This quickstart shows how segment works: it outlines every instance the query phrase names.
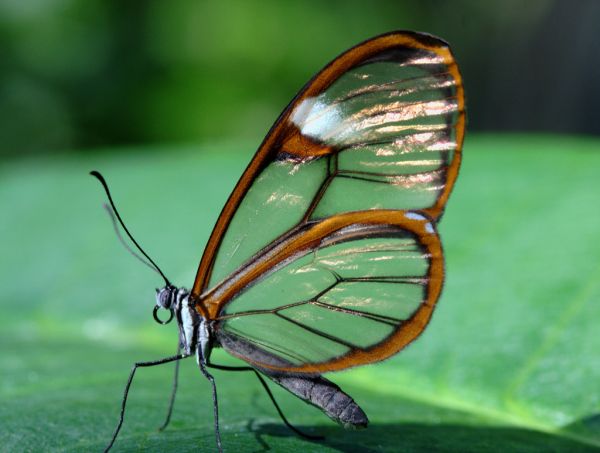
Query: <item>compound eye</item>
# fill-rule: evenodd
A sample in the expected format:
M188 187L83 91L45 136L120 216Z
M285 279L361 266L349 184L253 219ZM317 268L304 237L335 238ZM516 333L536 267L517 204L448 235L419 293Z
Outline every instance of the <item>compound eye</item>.
M163 325L168 324L173 319L174 315L174 311L169 309L169 311L170 315L168 319L163 321L159 318L157 313L158 311L161 307L158 305L156 305L153 310L153 317L156 322Z
M170 309L171 307L171 302L170 291L166 289L162 288L164 289L158 290L156 298L157 300L157 305L158 305L166 309Z

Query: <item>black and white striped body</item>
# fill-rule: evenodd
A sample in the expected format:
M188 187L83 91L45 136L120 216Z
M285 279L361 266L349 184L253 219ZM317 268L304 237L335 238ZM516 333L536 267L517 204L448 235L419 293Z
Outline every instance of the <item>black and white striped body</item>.
M157 292L157 306L171 311L177 319L179 330L179 345L183 354L189 356L196 354L198 361L208 365L211 351L213 346L223 346L227 349L243 348L249 357L260 356L268 353L247 342L237 339L236 340L225 334L219 336L218 332L213 331L212 325L196 311L194 304L190 299L190 292L186 289L167 286ZM367 426L368 422L367 416L351 397L341 390L338 386L319 375L303 376L279 374L266 369L258 368L259 371L267 376L276 383L304 401L319 408L332 419L347 428L359 428Z
M186 288L165 287L156 292L157 306L171 311L175 316L177 320L179 331L179 346L184 355L190 356L199 352L199 360L208 361L212 347L212 337L209 332L208 323L196 310L189 297L190 293Z

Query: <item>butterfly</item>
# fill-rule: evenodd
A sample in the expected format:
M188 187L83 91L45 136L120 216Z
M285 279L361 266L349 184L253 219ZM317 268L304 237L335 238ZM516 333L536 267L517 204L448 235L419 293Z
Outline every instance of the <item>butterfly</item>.
M112 447L123 422L128 392L137 369L195 357L201 372L212 384L217 449L222 450L218 421L217 389L210 368L255 372L285 423L297 432L282 413L266 383L265 376L346 427L365 427L369 420L359 404L322 374L381 361L393 356L418 337L427 326L441 292L444 278L444 260L437 226L458 174L465 127L465 103L461 74L447 43L429 34L399 30L372 38L346 51L318 72L299 92L275 122L226 202L205 248L193 285L190 290L174 286L131 236L114 205L106 182L98 172L91 173L102 181L117 220L146 260L165 279L165 286L157 290L153 316L161 324L176 319L179 330L177 355L160 360L135 364L125 388L120 419L107 450ZM211 363L211 351L218 346L249 365L230 367ZM169 312L165 321L158 314L161 309ZM166 426L173 406L173 391Z

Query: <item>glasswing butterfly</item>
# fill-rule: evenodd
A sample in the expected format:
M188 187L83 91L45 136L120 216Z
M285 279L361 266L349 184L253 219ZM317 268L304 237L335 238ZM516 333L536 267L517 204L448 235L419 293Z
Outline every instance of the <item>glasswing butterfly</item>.
M208 368L255 372L285 423L297 433L309 437L290 425L277 405L263 377L267 377L346 427L365 427L369 420L353 399L321 374L380 361L397 353L421 334L429 321L442 288L444 273L442 248L436 228L458 173L465 127L464 93L461 76L447 43L429 34L399 31L372 38L348 50L328 64L305 85L277 119L227 201L209 239L191 289L175 288L132 237L115 207L104 178L97 172L91 172L102 182L119 223L150 265L165 279L165 286L157 291L153 317L162 325L175 318L179 328L178 353L170 358L134 364L125 389L119 422L107 450L111 448L123 423L127 394L137 368L172 362L195 355L201 372L212 384L217 448L221 451L216 386ZM250 366L228 367L210 363L211 350L219 346ZM170 421L178 369L165 426ZM165 322L158 315L159 308L170 312Z

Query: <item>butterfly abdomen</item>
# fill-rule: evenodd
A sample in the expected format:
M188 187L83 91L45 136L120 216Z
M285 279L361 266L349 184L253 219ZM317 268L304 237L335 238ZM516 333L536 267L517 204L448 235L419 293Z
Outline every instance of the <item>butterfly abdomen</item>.
M344 392L335 384L319 375L308 375L288 374L253 365L257 369L278 384L296 396L322 410L326 415L346 428L365 428L368 424L368 419L365 413L352 398ZM270 353L247 341L229 332L220 329L216 334L219 344L226 350L234 355L240 353L254 361L270 364L281 367L288 367L292 365L282 358Z
M298 397L320 409L333 420L339 423L347 429L365 428L368 424L368 419L366 414L350 396L344 392L335 384L320 376L310 377L304 377L267 374L272 380Z

